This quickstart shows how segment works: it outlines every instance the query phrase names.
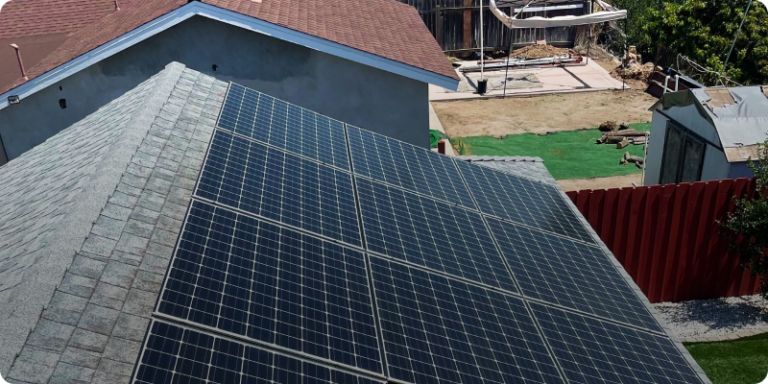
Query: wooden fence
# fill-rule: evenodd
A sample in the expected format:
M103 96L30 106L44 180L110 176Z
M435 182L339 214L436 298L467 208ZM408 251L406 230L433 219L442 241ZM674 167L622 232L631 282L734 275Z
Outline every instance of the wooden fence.
M756 193L754 179L728 179L719 181L701 182L602 190L586 190L567 193L604 242L647 296L651 302L678 301L756 294L760 281L741 268L738 257L728 255L726 242L717 221L725 219L734 206L733 198Z
M424 22L444 51L457 51L479 49L479 10L480 0L395 0L414 6L419 12ZM484 46L492 49L505 50L509 48L511 42L514 47L531 44L540 39L546 39L550 45L573 46L576 36L575 27L566 27L511 30L503 25L488 9L488 0L482 0L484 4L483 22ZM529 12L521 14L522 19L536 16L549 17L568 15L581 15L588 12L591 2L587 0L573 0L573 4L580 4L582 8L563 10L555 10L536 12ZM510 8L502 8L505 12L510 13Z

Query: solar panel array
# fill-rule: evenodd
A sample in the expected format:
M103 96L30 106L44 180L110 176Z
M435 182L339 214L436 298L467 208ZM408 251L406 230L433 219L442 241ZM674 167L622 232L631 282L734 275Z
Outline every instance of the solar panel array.
M225 100L134 375L134 383L443 383L690 383L703 381L679 344L672 341L557 188L539 182L478 167L342 123L232 83Z

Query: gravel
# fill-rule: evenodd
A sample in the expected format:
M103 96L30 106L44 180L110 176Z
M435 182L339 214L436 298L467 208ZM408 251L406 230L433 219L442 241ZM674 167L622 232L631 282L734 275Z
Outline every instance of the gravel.
M668 302L653 304L656 310L662 317L670 328L682 339L717 337L752 331L764 331L768 326L768 302L758 295L750 296L735 297L706 300L698 300L673 303Z

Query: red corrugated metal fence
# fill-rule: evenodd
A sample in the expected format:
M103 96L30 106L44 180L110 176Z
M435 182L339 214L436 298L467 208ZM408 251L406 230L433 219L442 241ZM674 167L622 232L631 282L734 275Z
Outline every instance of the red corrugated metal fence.
M586 190L567 193L604 242L647 296L651 302L677 301L755 294L759 280L740 268L738 257L727 254L727 244L716 221L725 219L734 206L733 198L755 193L755 179L728 179L718 181L674 184L603 190Z

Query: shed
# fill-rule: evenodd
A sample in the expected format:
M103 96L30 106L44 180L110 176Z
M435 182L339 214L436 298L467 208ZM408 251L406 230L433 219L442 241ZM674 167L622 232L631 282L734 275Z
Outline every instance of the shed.
M747 162L759 158L758 145L768 139L768 86L747 86L732 88L714 87L667 93L651 108L653 115L646 165L645 185L713 180L754 176Z

